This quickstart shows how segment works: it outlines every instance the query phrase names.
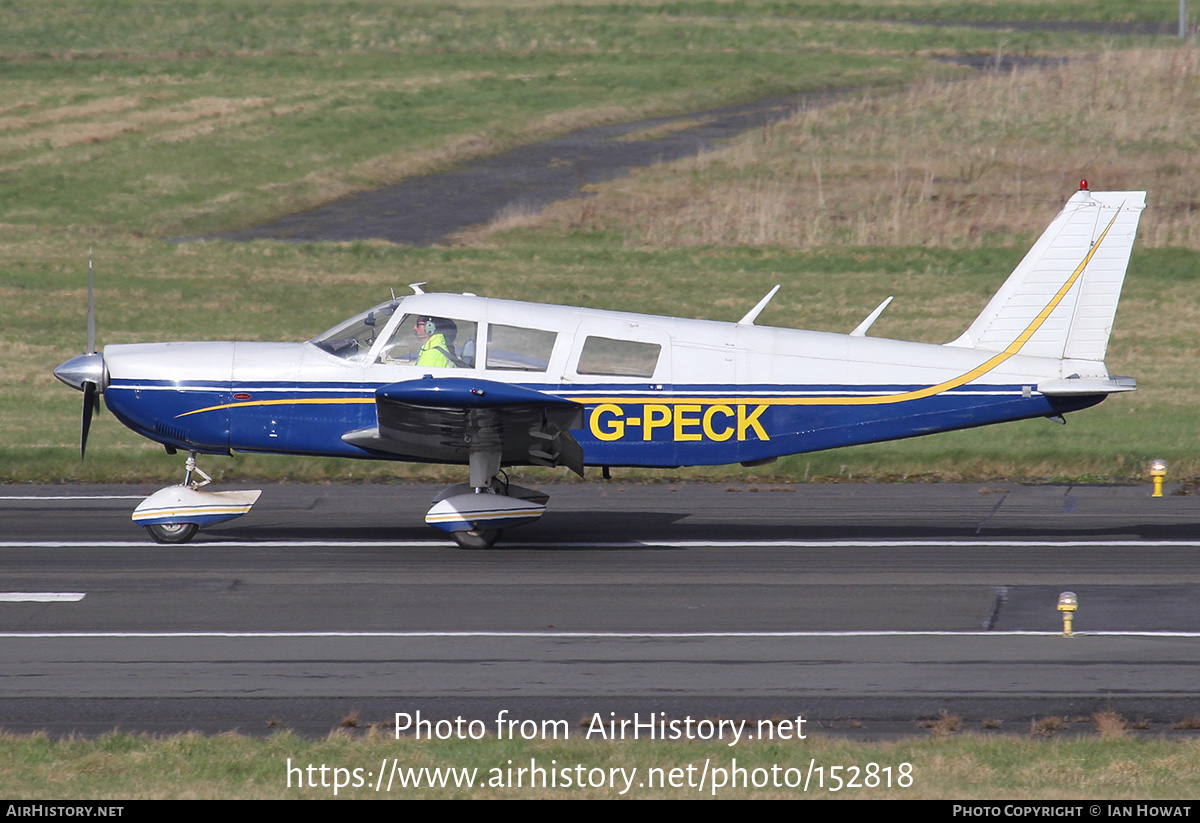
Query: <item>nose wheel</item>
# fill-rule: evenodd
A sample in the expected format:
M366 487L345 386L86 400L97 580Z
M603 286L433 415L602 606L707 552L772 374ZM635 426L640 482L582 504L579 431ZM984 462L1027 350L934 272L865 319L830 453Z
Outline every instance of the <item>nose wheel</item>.
M492 548L503 531L499 529L486 530L458 531L449 533L459 548L467 550L484 550Z
M168 524L152 524L145 527L148 534L156 543L165 544L183 544L189 542L195 535L199 528L198 524L192 523L172 523Z
M248 513L261 494L261 490L229 491L216 492L201 490L212 481L209 476L196 466L196 452L191 452L186 462L186 472L183 484L161 489L143 501L132 514L133 521L144 527L152 541L161 544L181 544L190 542L200 528L236 518Z

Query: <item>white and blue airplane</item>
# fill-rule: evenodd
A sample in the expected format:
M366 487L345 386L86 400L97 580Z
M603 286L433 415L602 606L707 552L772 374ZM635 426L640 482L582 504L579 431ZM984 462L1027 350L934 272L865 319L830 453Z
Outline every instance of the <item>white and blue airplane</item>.
M965 333L945 346L868 337L866 333L891 297L847 335L754 325L778 285L736 324L423 292L391 299L304 343L212 342L112 345L97 353L89 285L89 352L57 367L57 378L85 393L81 454L100 392L112 413L128 428L188 458L184 483L152 494L132 515L159 542L185 543L202 527L249 512L260 492L204 492L207 476L195 467L196 454L271 453L466 465L470 479L439 494L425 520L468 548L490 548L501 531L540 518L548 496L507 482L504 466L564 466L582 476L586 467L641 467L768 463L781 456L1031 418L1052 418L1097 404L1109 394L1135 390L1135 380L1110 375L1103 361L1146 193L1087 191L1086 180Z

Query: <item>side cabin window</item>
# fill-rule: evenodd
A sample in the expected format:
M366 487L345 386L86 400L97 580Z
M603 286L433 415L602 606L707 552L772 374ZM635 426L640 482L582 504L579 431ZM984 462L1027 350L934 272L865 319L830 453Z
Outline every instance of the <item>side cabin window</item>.
M547 371L557 336L557 332L495 324L488 324L488 339L486 365L487 369L541 372Z
M342 359L354 361L364 359L375 342L377 335L382 332L398 307L401 301L396 300L377 306L338 325L310 341L323 350Z
M607 338L596 336L588 336L585 341L576 370L577 374L589 375L650 378L654 375L662 348L660 344Z
M391 338L382 349L379 356L379 363L413 365L425 368L474 368L477 324L473 321L426 315L408 314L402 318Z

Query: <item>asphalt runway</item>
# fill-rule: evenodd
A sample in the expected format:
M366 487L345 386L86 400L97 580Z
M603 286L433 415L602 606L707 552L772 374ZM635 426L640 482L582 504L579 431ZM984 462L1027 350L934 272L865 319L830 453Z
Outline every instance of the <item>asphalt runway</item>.
M551 508L541 522L512 531L494 551L461 551L421 522L435 486L270 486L247 517L203 531L192 544L177 547L153 545L128 518L146 487L6 487L0 490L0 549L5 575L0 597L0 726L16 731L99 733L111 729L267 732L280 726L322 735L346 718L387 725L397 712L490 720L506 708L512 717L576 720L600 712L735 717L806 716L812 729L865 736L912 734L944 711L963 716L965 726L1025 733L1038 717L1084 718L1110 708L1158 733L1200 713L1200 499L1176 494L1151 500L1148 486L651 484L588 482L548 486ZM1056 600L1063 589L1078 593L1077 636L1063 639Z

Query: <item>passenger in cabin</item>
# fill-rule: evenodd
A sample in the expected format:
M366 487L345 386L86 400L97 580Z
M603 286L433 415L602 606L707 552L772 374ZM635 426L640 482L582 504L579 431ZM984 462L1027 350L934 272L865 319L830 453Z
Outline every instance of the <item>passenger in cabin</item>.
M453 321L444 318L418 317L414 329L415 335L423 343L416 362L417 366L441 368L457 368L457 359L453 353L453 343L457 333L457 328Z

